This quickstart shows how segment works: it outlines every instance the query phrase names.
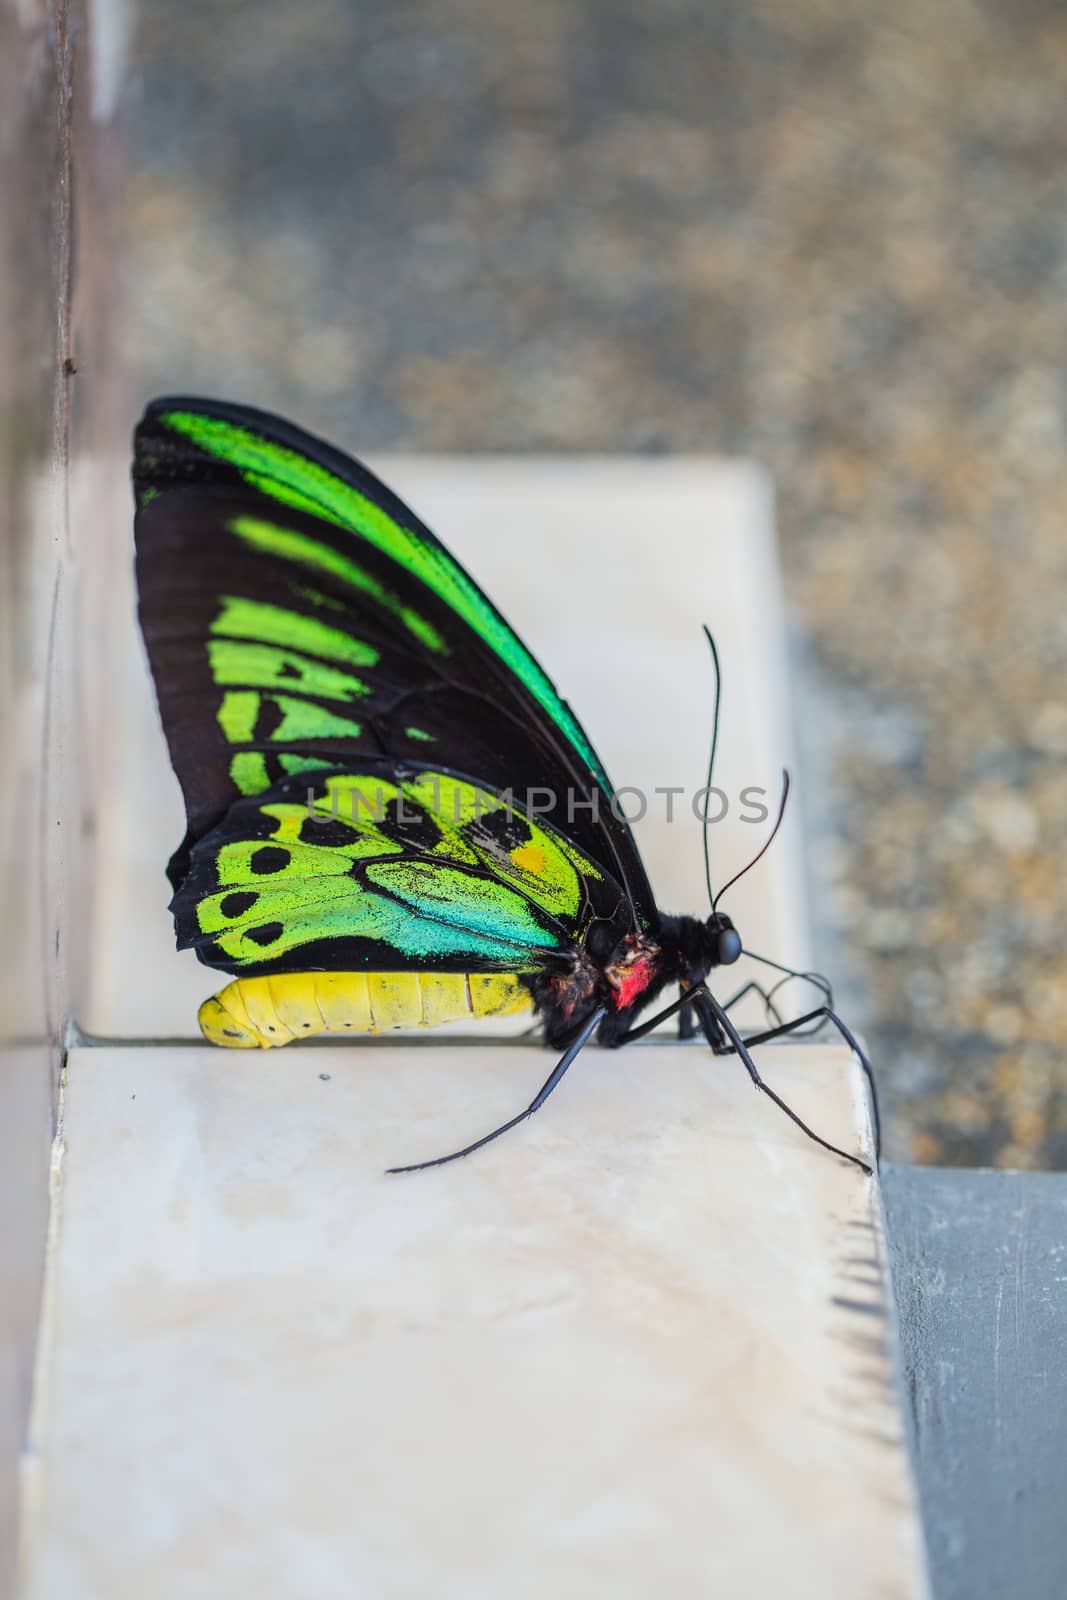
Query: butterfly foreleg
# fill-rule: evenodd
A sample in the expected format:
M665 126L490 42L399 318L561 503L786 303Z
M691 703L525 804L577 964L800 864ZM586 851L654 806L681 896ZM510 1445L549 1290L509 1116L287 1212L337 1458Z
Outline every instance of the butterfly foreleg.
M749 980L733 995L728 1000L721 1002L723 1011L728 1013L752 992L759 997L768 1016L778 1025L784 1020L774 1003L773 990L769 991L757 981Z
M693 1001L708 1041L716 1051L716 1035L727 1034L732 1050L736 1052L755 1087L766 1095L806 1136L829 1152L860 1168L868 1177L873 1175L871 1167L861 1158L834 1145L817 1134L762 1078L749 1051L749 1045L764 1042L792 1029L790 1023L744 1041L723 1009L706 988ZM840 1030L869 1072L869 1064L850 1033L838 1019ZM796 1027L813 1020L810 1014L797 1020Z
M791 1035L809 1036L808 1025L814 1023L820 1026L826 1023L832 1024L857 1058L867 1081L870 1099L876 1155L881 1156L881 1120L878 1093L872 1063L850 1030L832 1007L824 1005L796 1018L745 1039L744 1044L748 1047Z
M624 1046L643 1037L672 1016L679 1013L683 1014L703 991L700 985L683 992L672 1002L652 1017L631 1028L610 1042L616 1047Z
M680 994L676 1000L652 1017L629 1029L613 1042L620 1047L644 1036L676 1013L679 1017L679 1038L690 1039L694 1033L693 1020L696 998L704 990L698 985ZM751 980L720 1006L723 1012L728 1012L751 993L757 994L777 1024L782 1024L782 1018L773 1001L773 994L755 980ZM732 1053L733 1047L713 1017L709 1025L715 1036L713 1047L718 1054Z

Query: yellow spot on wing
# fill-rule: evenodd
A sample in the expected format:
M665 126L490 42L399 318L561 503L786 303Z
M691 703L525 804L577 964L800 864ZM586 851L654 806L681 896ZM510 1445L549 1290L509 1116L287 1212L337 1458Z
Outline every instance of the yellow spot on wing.
M544 872L546 864L546 858L544 850L541 846L532 843L517 847L511 853L511 861L521 869L537 877Z

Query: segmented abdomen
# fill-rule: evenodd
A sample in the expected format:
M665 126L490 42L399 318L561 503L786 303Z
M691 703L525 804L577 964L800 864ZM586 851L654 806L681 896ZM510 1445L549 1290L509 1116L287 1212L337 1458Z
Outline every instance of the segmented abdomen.
M394 1029L435 1026L464 1018L506 1015L531 1006L530 991L512 974L360 973L319 972L236 979L201 1006L197 1017L205 1039L228 1048L268 1048L324 1033L373 1033Z

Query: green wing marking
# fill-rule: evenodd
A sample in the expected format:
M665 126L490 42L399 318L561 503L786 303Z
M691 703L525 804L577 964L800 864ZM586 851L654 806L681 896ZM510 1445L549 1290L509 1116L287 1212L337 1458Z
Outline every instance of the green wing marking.
M263 695L248 690L229 690L224 695L217 714L217 719L228 742L234 744L250 743L256 736L256 726L265 704L274 707L280 718L267 736L273 742L297 742L307 739L338 737L359 737L361 724L305 700L282 694Z
M369 686L348 672L322 664L297 652L255 642L213 638L207 644L208 658L215 683L220 686L241 686L283 689L297 689L307 694L346 703L355 701L371 692Z
M436 654L447 654L447 648L438 631L412 608L408 606L356 562L327 545L304 534L252 516L244 515L233 518L229 530L252 548L302 565L340 580L355 590L367 594L400 620L418 641Z
M196 845L190 877L174 899L180 945L197 945L209 963L237 971L271 965L293 969L303 950L331 945L356 968L462 959L514 971L535 971L551 952L572 944L586 905L588 884L603 874L568 841L496 793L454 775L426 770L401 779L384 772L319 774L311 807L284 787L235 807L225 822Z
M366 540L423 583L472 628L522 682L606 789L609 783L580 726L539 665L469 577L438 542L397 522L372 500L319 463L296 451L232 422L193 411L176 409L163 413L163 422L208 454L235 467L249 484L276 502L316 515ZM248 542L365 587L370 575L328 546L303 534L245 517L236 520L233 530Z
M379 651L348 633L307 615L272 604L236 596L222 596L220 613L210 625L213 634L272 644L327 658L332 661L358 667L373 667L379 659Z
M247 796L263 792L270 784L270 777L267 769L265 756L259 751L240 751L233 756L230 766L230 775L235 786L241 794Z
M230 594L222 595L206 641L207 658L214 682L223 691L215 717L227 743L240 747L262 738L278 744L337 738L358 739L363 723L320 703L324 700L348 707L370 694L370 688L355 669L372 669L380 659L379 649L320 619L271 603ZM265 791L273 781L263 752L238 749L230 761L230 777L242 795ZM322 770L327 760L286 753L279 757L283 771ZM305 598L319 606L325 599L313 591L305 591ZM264 711L269 711L269 731L258 732Z

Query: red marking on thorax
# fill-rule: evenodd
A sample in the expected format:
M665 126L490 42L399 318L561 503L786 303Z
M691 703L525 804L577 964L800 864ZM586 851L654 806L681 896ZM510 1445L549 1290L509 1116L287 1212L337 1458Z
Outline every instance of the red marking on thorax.
M631 1006L655 978L656 966L653 951L638 947L630 952L621 960L608 967L605 974L613 990L617 1008L621 1010Z

